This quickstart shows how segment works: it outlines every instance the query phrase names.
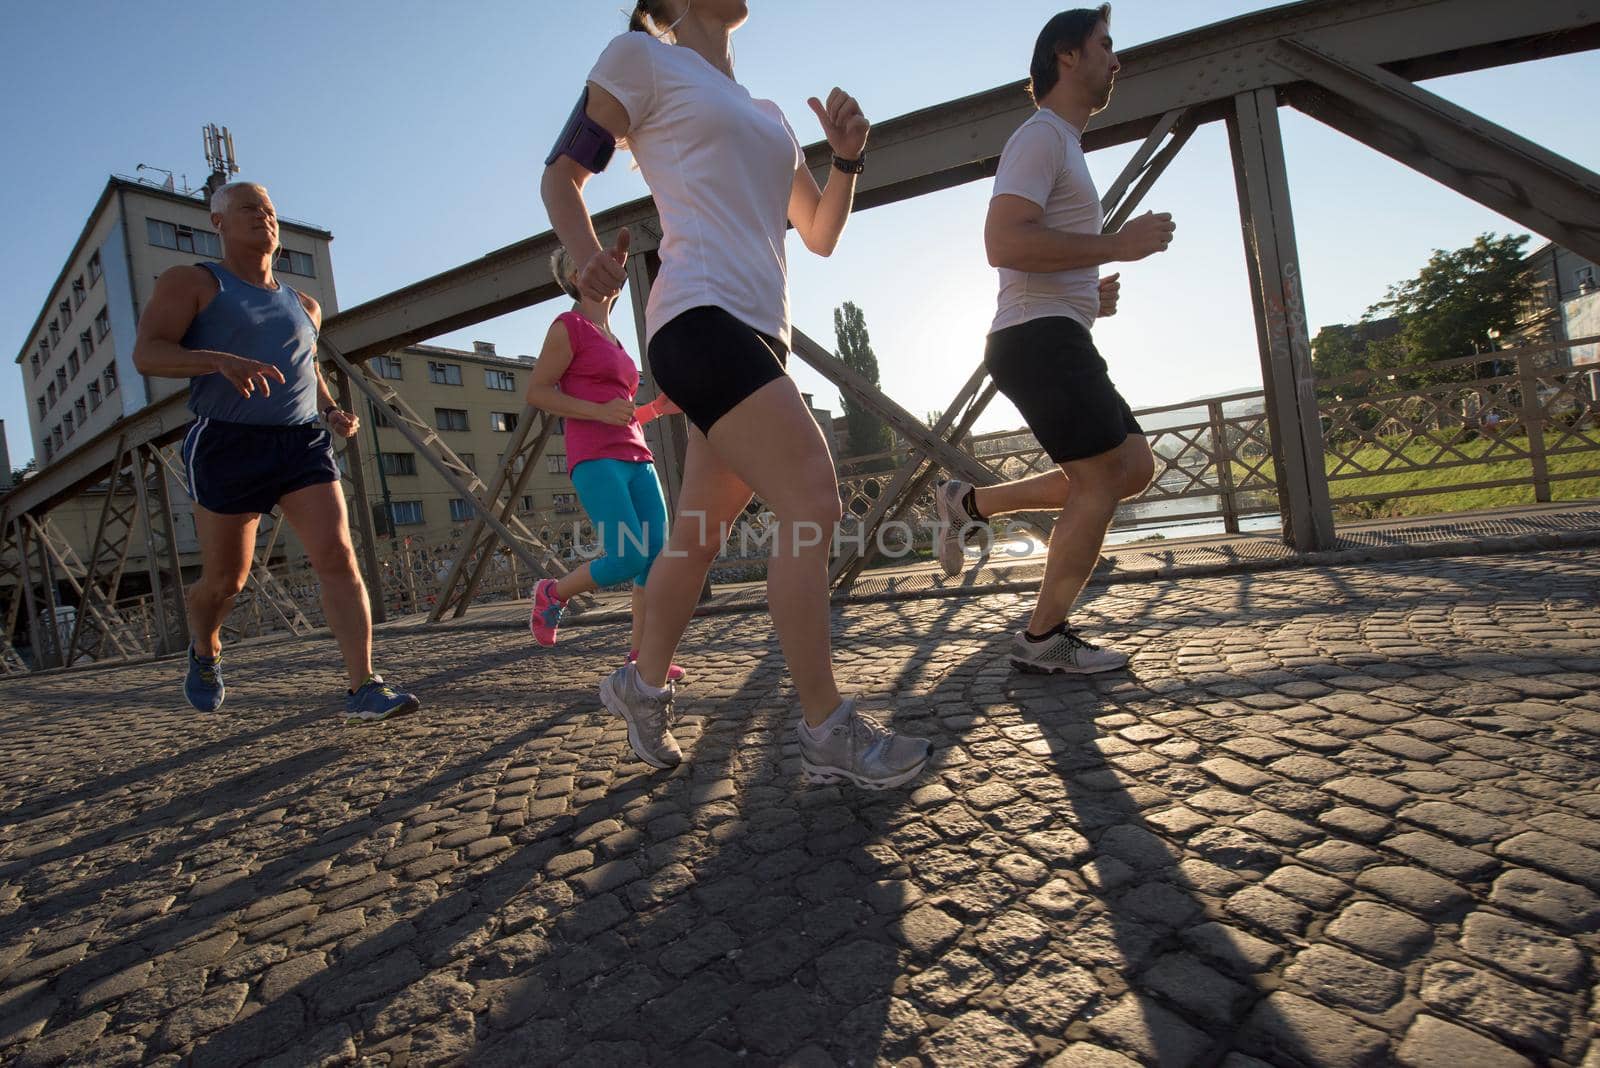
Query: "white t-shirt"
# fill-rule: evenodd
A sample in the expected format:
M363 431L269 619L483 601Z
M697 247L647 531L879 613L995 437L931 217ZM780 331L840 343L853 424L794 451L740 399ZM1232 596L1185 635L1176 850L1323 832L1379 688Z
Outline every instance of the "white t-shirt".
M719 306L755 329L789 343L789 313L785 248L787 211L796 171L803 159L797 139L775 102L757 99L690 48L664 44L647 33L634 31L621 34L608 45L589 75L589 81L613 94L630 116L627 144L652 192L662 225L661 270L650 292L646 317L647 339L678 315L697 306Z
M992 196L1011 195L1023 198L1043 208L1042 225L1053 231L1100 235L1104 221L1102 207L1082 149L1080 131L1049 108L1040 108L1010 137L1001 155ZM1048 316L1069 316L1091 330L1099 311L1099 267L1090 266L1051 273L1029 273L1000 267L998 309L990 332Z

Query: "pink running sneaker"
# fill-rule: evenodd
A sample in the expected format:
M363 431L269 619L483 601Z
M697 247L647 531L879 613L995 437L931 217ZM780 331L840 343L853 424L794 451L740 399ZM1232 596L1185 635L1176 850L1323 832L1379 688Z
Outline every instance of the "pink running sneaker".
M687 672L682 667L674 663L669 666L667 681L674 684L679 682L685 678ZM637 661L638 651L634 650L629 653L628 663L633 664Z
M536 585L529 622L530 633L541 646L550 647L555 645L561 618L566 602L556 596L556 580L544 579Z

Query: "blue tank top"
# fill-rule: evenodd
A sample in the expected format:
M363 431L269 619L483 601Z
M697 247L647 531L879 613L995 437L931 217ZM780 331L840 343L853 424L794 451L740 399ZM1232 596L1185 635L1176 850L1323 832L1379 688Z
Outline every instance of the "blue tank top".
M284 374L284 384L272 383L269 397L258 392L245 399L224 376L215 373L192 377L188 407L195 415L221 421L270 426L290 426L310 423L319 419L317 380L314 359L317 332L296 290L280 281L275 291L247 283L218 263L199 263L214 275L220 290L193 321L180 343L186 348L224 352L276 366Z

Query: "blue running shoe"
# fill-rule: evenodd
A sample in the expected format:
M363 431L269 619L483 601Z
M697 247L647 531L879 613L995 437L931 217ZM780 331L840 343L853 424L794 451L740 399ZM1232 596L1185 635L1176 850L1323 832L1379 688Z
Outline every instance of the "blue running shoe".
M386 683L381 676L372 675L356 691L348 693L346 705L346 723L350 725L380 721L415 711L419 706L419 701L414 695L400 691Z
M201 658L195 652L191 643L188 652L188 666L184 686L184 694L189 704L195 709L202 712L215 712L222 706L225 696L225 689L221 669L221 655L214 658Z

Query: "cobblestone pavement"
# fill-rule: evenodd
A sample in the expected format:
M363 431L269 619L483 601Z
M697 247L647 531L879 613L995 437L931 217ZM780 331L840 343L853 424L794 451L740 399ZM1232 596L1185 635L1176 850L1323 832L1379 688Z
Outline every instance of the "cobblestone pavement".
M548 653L509 631L387 632L380 661L427 699L424 714L377 730L340 727L332 643L320 638L243 651L230 664L227 715L199 717L180 708L177 661L0 685L0 1062L11 1064L656 1064L1191 1065L1600 1065L1594 973L1600 913L1600 552L1575 552L1398 563L1097 589L1078 621L1135 653L1131 672L1085 682L1012 674L1003 651L1026 601L1004 594L853 606L835 614L844 681L903 728L938 740L938 765L906 790L877 794L801 787L776 645L763 615L697 621L680 659L694 672L679 704L686 765L668 776L637 763L594 696L598 681L626 652L620 625L574 628Z

